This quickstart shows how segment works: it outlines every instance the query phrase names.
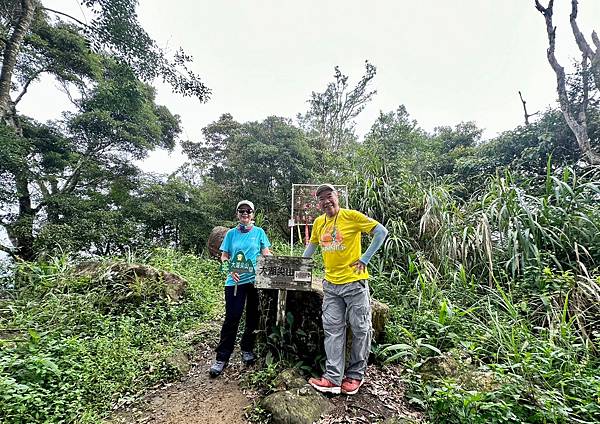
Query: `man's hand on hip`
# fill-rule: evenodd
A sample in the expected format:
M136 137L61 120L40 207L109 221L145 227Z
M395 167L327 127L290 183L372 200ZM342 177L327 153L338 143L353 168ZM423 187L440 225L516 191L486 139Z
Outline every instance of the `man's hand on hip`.
M360 260L356 260L358 261L353 262L350 266L355 268L354 272L357 274L365 272L366 269L366 265L362 262Z

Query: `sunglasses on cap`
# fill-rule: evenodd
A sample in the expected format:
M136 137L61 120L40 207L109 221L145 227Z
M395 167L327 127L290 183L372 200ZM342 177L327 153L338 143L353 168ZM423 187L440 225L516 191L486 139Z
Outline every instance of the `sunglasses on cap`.
M241 214L247 213L245 214L252 214L253 212L253 210L249 208L241 208L236 211Z

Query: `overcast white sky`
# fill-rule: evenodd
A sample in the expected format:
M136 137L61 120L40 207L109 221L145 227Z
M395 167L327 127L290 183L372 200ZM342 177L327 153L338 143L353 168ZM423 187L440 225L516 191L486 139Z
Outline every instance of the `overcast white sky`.
M385 0L318 0L290 1L283 0L227 1L181 0L175 1L142 0L139 9L141 23L159 45L171 51L180 46L195 59L193 68L213 91L213 97L205 104L173 94L167 86L158 84L158 101L182 117L184 139L200 141L202 128L228 111L240 122L263 119L270 115L293 117L307 109L306 102L312 91L323 91L332 77L335 64L350 77L352 86L363 73L366 58L378 68L374 84L379 93L358 119L358 134L367 132L380 110L387 112L404 103L413 118L428 131L439 125L454 125L462 121L474 121L485 130L484 136L488 138L523 123L522 110L517 91L523 91L530 113L544 108L555 102L555 77L546 59L547 41L543 17L534 9L534 0ZM51 81L42 81L32 88L20 105L20 111L41 120L55 117L68 106ZM569 70L571 58L579 57L568 22L570 0L556 0L555 14L559 60ZM600 0L579 0L580 29L589 37L593 28L600 32ZM179 153L154 152L142 165L143 169L156 172L172 172L185 160ZM78 0L43 0L46 6L68 12L83 20Z

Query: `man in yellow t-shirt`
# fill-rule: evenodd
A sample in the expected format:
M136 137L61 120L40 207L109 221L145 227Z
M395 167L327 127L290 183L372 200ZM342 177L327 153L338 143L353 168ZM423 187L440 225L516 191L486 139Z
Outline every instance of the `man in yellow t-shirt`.
M325 275L323 282L324 296L322 310L322 318L325 337L324 341L327 358L325 374L320 379L312 378L308 381L314 388L322 392L333 393L356 394L363 383L371 342L371 314L367 265L373 255L381 246L388 232L383 225L359 212L354 210L340 208L338 194L334 187L328 183L317 187L316 195L318 203L325 213L314 220L310 241L303 254L304 257L310 257L320 245L324 263ZM350 324L353 336L350 360L346 369L345 364L346 320ZM371 233L374 237L368 249L361 254L361 238L363 233Z

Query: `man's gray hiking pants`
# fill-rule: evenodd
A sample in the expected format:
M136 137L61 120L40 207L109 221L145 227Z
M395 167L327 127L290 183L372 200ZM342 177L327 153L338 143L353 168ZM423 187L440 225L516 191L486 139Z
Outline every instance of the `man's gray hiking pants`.
M345 284L333 284L323 279L324 295L322 309L322 319L325 337L324 344L327 357L326 366L324 377L335 384L340 385L344 376L354 379L362 380L366 369L370 348L372 331L371 322L371 313L369 289L367 280L360 280ZM352 346L348 366L345 371L346 323L349 322L352 333Z

